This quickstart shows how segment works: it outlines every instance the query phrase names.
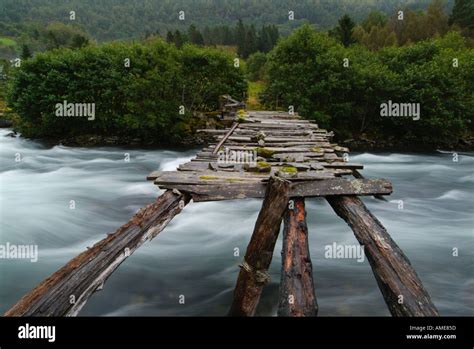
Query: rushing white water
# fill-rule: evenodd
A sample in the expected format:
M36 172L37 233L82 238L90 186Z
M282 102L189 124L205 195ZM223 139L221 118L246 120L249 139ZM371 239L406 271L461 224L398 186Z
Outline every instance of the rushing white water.
M144 177L154 169L173 170L176 166L192 157L195 151L153 150L109 148L92 148L48 147L29 140L7 137L8 130L0 130L0 244L36 244L40 250L37 264L26 260L0 260L0 312L4 312L29 290L77 254L123 224L142 206L154 200L160 191ZM234 257L234 248L239 248L243 256L261 204L259 200L234 201L191 204L154 240L141 248L121 265L106 283L102 291L94 295L80 315L224 315L229 307L241 257ZM459 162L453 162L451 154L368 154L352 155L351 161L363 163L366 167L363 172L366 176L387 178L393 182L394 192L388 203L369 198L364 200L409 258L442 315L474 315L474 255L473 154L459 155ZM325 259L325 246L334 244L353 245L356 241L349 227L337 217L324 199L307 199L307 207L311 254L320 315L389 315L367 261L360 263L353 259ZM264 291L258 310L259 315L275 315L278 301L281 240L275 251L271 271L272 282ZM185 304L179 304L179 295L185 295ZM124 162L125 153L130 153L130 162ZM75 209L70 209L70 200L75 200ZM458 248L459 256L453 256L453 248ZM399 209L399 200L403 200L403 209ZM21 161L14 161L20 155Z

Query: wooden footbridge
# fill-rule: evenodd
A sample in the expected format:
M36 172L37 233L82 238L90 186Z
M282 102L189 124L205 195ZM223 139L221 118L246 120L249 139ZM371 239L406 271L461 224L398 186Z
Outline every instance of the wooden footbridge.
M145 242L155 237L191 200L195 202L252 198L263 198L263 202L240 269L229 314L233 316L253 316L263 289L270 280L268 272L282 221L284 222L280 295L278 314L282 316L316 316L318 308L314 287L312 264L309 253L305 205L306 197L325 197L336 213L349 224L363 249L392 316L437 316L438 312L409 261L381 224L364 205L359 196L375 196L379 198L392 192L391 183L384 179L365 179L359 172L364 166L347 161L347 149L331 143L332 133L320 128L314 123L286 113L265 111L240 113L228 129L208 129L200 131L215 136L215 142L206 147L190 162L180 165L176 171L155 171L147 177L165 191L156 201L143 208L127 223L70 261L18 301L5 315L10 316L75 316L95 291L102 289L105 281L120 264Z

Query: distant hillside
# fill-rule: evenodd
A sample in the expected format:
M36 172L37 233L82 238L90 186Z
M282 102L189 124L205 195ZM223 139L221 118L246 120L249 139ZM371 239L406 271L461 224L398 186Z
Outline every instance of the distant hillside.
M167 30L186 27L193 23L200 27L222 24L233 25L239 19L260 25L265 24L278 24L282 33L286 34L293 28L299 26L304 20L323 28L328 28L335 25L339 17L346 13L357 21L361 20L371 11L378 10L391 15L399 8L424 9L431 0L251 0L68 0L0 0L0 35L15 37L21 35L25 25L36 21L42 25L55 21L70 23L69 16L70 11L76 11L75 23L79 25L95 38L100 41L138 37L157 32L164 34ZM178 11L185 11L185 21L178 21ZM450 12L455 0L446 0L446 6ZM291 9L295 15L295 21L288 21L288 13Z

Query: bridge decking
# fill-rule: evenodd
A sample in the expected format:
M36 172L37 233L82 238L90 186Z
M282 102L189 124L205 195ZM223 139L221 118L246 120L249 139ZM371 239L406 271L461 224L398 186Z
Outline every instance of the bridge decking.
M331 142L333 133L321 128L315 123L287 113L251 111L230 127L222 130L206 129L201 131L215 136L215 142L203 149L190 162L180 165L176 171L154 171L147 177L162 189L176 189L190 194L195 202L204 201L264 197L266 184L271 176L275 175L289 180L292 184L290 195L308 197L335 195L387 195L392 193L391 183L384 179L347 179L348 176L357 176L355 170L363 169L363 165L346 161L344 156L349 150ZM249 156L254 161L242 161L245 155Z

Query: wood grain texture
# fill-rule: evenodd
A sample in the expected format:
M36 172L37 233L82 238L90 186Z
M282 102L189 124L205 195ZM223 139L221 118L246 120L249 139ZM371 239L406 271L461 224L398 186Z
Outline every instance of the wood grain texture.
M314 288L312 264L310 257L308 242L308 230L306 222L305 199L300 197L298 198L291 198L292 205L289 205L285 213L284 218L282 257L282 267L280 287L280 294L278 312L278 316L304 317L317 315L318 307Z
M276 177L272 177L267 186L262 206L257 219L253 233L245 254L243 265L248 265L252 271L247 270L244 266L240 271L234 293L233 301L229 313L230 316L253 316L259 301L265 282L259 279L259 275L265 274L269 268L272 258L276 241L279 233L281 221L285 210L287 206L289 197L290 183Z
M352 196L332 196L326 198L336 213L349 224L360 244L364 246L364 252L371 266L381 292L390 311L393 316L439 316L438 312L431 300L429 295L408 259L403 252L393 240L380 222L375 218L358 197Z
M228 131L215 147L213 151L213 154L217 154L219 150L221 147L232 134L239 125L239 123L235 122L234 123Z
M145 242L152 239L161 232L174 216L181 212L182 208L189 202L189 196L185 194L176 194L171 191L167 191L157 199L157 201L143 208L129 221L115 232L111 234L71 260L64 266L41 283L17 302L11 309L6 312L5 316L76 316L92 294L103 287L105 281L119 265L139 247Z
M335 178L331 179L295 182L291 184L290 196L313 197L318 197L332 195L372 195L376 194L383 195L388 195L392 193L392 185L388 180L381 179L350 180L343 178ZM163 189L171 189L175 188L183 192L189 193L195 202L230 200L252 198L262 198L265 196L266 182L254 182L250 183L246 182L238 183L221 183L217 182L213 185L195 185L181 184L159 185Z

